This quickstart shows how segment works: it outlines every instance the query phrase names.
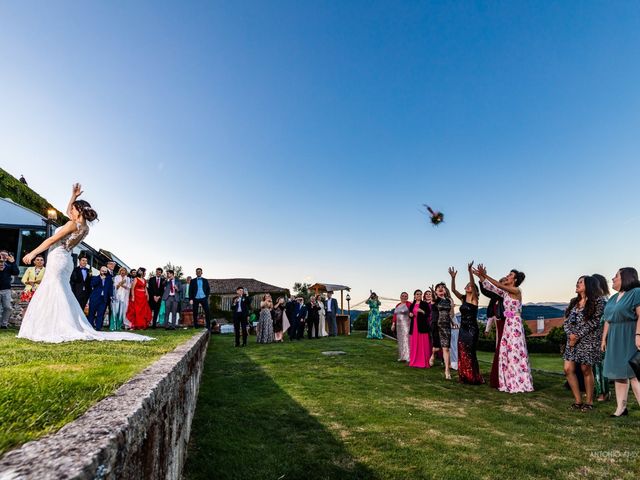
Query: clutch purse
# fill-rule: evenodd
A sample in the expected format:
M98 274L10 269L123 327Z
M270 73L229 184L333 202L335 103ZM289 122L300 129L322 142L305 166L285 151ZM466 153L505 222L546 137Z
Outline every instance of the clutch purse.
M629 360L628 362L631 367L633 370L637 378L640 379L640 350L637 350L632 356Z
M35 291L31 290L29 291L25 291L21 292L20 299L20 301L26 303L30 302L33 296L34 292Z

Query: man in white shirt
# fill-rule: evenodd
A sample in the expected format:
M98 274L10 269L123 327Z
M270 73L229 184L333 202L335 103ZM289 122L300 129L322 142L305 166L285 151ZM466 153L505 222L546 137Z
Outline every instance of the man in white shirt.
M327 291L327 298L325 308L326 312L325 313L326 322L328 323L329 327L329 336L337 336L337 322L336 318L338 307L337 300L333 298L333 291Z

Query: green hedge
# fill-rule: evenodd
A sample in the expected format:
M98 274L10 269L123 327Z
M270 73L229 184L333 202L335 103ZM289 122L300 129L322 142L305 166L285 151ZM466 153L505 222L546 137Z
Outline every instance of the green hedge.
M368 312L361 312L356 318L353 322L352 327L353 330L361 330L366 331L368 328Z
M39 195L29 187L24 184L4 170L0 168L0 197L5 198L10 198L13 202L36 212L46 218L48 209L54 208L48 201ZM58 213L57 223L62 224L69 220L63 213L56 209Z
M528 353L548 353L561 354L560 345L554 342L551 342L545 339L533 338L528 338L527 343ZM478 343L478 350L482 351L493 352L495 351L495 339L491 340L491 339L480 337Z

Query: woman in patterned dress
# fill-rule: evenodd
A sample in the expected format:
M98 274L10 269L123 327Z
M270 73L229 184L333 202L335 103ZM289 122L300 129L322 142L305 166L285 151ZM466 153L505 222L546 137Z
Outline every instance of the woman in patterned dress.
M603 375L603 364L605 352L602 352L602 360L594 364L593 368L596 400L600 402L608 400L610 395L609 386L609 379ZM610 293L607 280L602 274L594 274L591 276L598 281L602 297L605 306L609 298ZM601 335L604 327L604 316L601 316L600 323L600 333Z
M444 283L438 283L435 288L435 307L438 312L438 332L443 356L445 371L445 379L451 380L451 354L450 350L451 346L451 337L452 319L454 315L454 304L451 298L449 291Z
M273 322L271 310L273 309L273 304L271 294L264 294L260 306L261 307L260 314L258 321L257 343L267 344L268 343L273 343L275 338L274 333Z
M367 339L382 339L381 322L379 308L381 304L376 293L372 291L370 297L366 302L370 309L368 320L368 330Z
M503 297L505 320L505 324L499 349L499 390L504 392L513 393L530 392L534 390L523 323L521 318L522 300L522 295L519 287L525 278L525 274L514 269L505 277L505 281L501 283L488 276L485 266L481 264L472 272L479 277L485 287L489 290L499 294Z
M601 337L600 332L600 321L604 309L604 305L598 281L594 277L583 276L578 279L576 286L577 296L571 300L565 312L564 328L567 338L564 354L564 371L575 401L570 408L585 411L593 410L594 380L592 366L600 361L601 357L600 346ZM584 379L586 395L586 403L583 404L579 383L575 373L577 368L581 369Z
M409 311L411 304L408 300L408 292L402 292L400 298L401 301L396 305L393 316L391 330L396 332L398 347L398 362L408 362L410 358L409 337L410 324Z
M455 281L457 273L453 266L449 270L451 277L451 290L456 297L463 302L460 308L461 319L459 331L458 346L458 379L460 383L479 385L485 383L481 374L476 352L479 335L479 329L477 319L479 293L474 281L472 272L473 262L468 265L468 270L470 281L466 286L463 294L457 291Z

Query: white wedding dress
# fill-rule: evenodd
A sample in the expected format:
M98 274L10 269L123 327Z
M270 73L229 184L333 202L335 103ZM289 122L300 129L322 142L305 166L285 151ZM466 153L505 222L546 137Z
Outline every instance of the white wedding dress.
M46 270L40 286L32 298L22 321L18 337L40 342L55 343L80 340L115 341L127 340L132 341L142 341L153 340L153 338L137 334L121 332L98 332L91 326L73 293L70 284L70 278L73 268L71 252L74 246L81 242L89 232L88 226L78 223L75 231L50 247L48 251Z

